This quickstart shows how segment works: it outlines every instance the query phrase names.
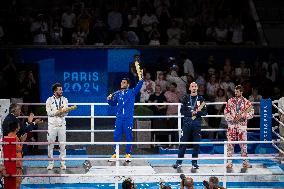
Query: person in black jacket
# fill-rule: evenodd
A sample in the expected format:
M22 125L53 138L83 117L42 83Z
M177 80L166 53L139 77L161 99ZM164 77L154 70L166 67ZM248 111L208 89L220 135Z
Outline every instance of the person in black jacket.
M190 95L185 95L182 100L181 110L180 110L182 115L184 116L183 121L182 133L181 142L187 142L191 141L196 142L200 142L201 138L201 123L202 119L201 116L205 116L207 113L205 102L203 97L198 95L197 93L198 87L197 83L193 82L189 85ZM178 158L183 158L186 150L187 146L186 144L181 144L179 147ZM193 148L192 158L198 158L199 148L199 144L195 144L194 143ZM182 161L183 160L177 160L175 165L174 163L173 168L177 169L177 168L181 167ZM199 167L197 164L197 160L192 160L192 168L194 169L198 169Z
M21 105L15 104L11 104L9 108L9 113L5 118L2 125L2 131L3 137L8 135L9 129L9 125L12 123L19 123L20 125L20 129L18 133L17 134L18 137L20 137L26 133L30 132L31 131L36 127L38 123L42 122L41 119L35 119L34 121L34 114L32 113L31 112L29 116L27 122L23 124L20 124L20 120L17 117L21 115Z

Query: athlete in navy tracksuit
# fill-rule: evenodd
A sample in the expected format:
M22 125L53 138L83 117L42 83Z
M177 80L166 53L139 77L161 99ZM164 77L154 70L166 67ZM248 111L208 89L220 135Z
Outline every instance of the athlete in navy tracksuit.
M137 85L132 89L128 89L129 85L129 79L127 78L123 78L121 82L121 90L118 91L113 94L109 95L107 99L108 100L108 104L112 106L117 106L117 110L115 126L114 137L114 141L116 142L120 142L122 138L122 135L125 134L126 141L128 142L132 142L132 133L133 121L134 107L135 97L138 93L140 90L142 86L144 81L140 75L139 77L139 81ZM127 143L126 148L126 158L130 158L131 156L131 151L132 145ZM114 148L114 153L112 157L112 158L116 158L115 151L115 145Z
M198 87L196 83L192 82L189 89L191 91L190 95L185 95L182 100L181 110L181 114L184 116L183 121L182 133L181 142L187 142L191 141L196 142L200 142L201 136L201 123L202 119L201 116L203 116L207 114L206 107L205 105L199 112L197 108L201 105L204 100L204 98L203 97L198 95L197 93ZM182 143L179 147L178 158L183 158L186 150L187 145ZM198 158L199 148L199 144L194 144L193 146L193 150L192 157L194 158ZM177 160L173 167L176 168L180 167L182 163L182 160ZM197 164L197 160L193 160L192 165L194 169L198 169L199 167ZM193 116L196 116L196 118L192 119Z

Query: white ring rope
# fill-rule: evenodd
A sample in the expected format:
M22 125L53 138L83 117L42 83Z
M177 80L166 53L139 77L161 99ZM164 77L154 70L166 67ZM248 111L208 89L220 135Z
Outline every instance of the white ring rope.
M66 132L74 133L78 132L91 133L110 132L114 132L114 130L112 129L106 129L102 130L66 130ZM164 132L175 131L180 131L183 129L132 129L132 131L137 132L147 132L151 131L156 132L160 131ZM214 132L221 131L227 131L227 129L201 129L201 131L210 131ZM259 128L248 128L245 130L250 131L258 131L261 129ZM29 131L32 132L48 132L48 130L32 130L34 131Z
M117 160L129 160L127 159L136 160L181 160L225 160L223 159L230 160L242 160L247 159L256 160L269 159L273 159L277 158L277 159L281 158L284 159L284 157L268 156L250 157L252 156L242 157L225 157L222 156L218 157L201 157L197 158L183 157L185 158L172 157L162 158L164 157L148 158L150 157L144 158L139 158L135 157L129 158L117 158ZM107 157L103 158L101 157L93 158L87 157L83 157L85 158L0 158L2 160L10 160L15 161L19 160L30 161L48 161L52 160L63 161L73 161L92 160L90 161L99 160L113 160L113 158Z
M185 145L192 144L221 144L225 145L230 144L266 144L279 143L283 143L284 141L277 141L271 140L273 141L226 141L200 142L0 142L0 144L18 144L37 145L46 145L53 144L58 145L62 144L67 145L125 145L130 144L134 145L149 144L155 144L172 145L187 144Z
M191 172L185 174L188 176L246 176L269 175L269 176L273 175L277 176L284 175L284 173L261 173L257 172L251 173L220 173L216 172L210 173L189 173ZM24 175L12 175L12 177L98 177L98 175L98 174L28 174ZM118 174L115 173L111 174L99 174L99 177L100 176L104 177L105 176L117 177L130 176L144 176L148 177L155 176L180 176L180 173L160 173L151 175L147 174L135 173L136 174L131 173L120 175L122 174Z

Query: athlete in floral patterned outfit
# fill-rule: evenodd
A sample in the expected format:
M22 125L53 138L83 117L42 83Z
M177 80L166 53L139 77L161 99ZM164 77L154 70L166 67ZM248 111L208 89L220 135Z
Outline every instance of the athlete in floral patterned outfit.
M247 120L253 118L254 111L250 101L249 101L245 98L242 96L243 90L243 86L239 85L235 87L235 97L230 98L227 103L224 111L224 115L228 125L227 135L228 141L247 141ZM247 157L247 144L240 144L241 152L241 156L243 157ZM232 157L232 155L234 151L234 144L228 144L227 152L228 156L228 157ZM249 168L250 166L248 160L243 159L243 168ZM228 160L227 167L228 168L232 168L233 164L232 165L232 160Z

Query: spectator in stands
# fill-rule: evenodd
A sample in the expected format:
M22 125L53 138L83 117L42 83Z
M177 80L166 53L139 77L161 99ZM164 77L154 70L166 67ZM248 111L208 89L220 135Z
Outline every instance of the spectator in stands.
M206 86L207 92L206 92L208 96L208 100L210 101L214 101L215 97L217 93L218 88L220 88L220 86L215 74L214 74L210 76L209 82L207 82Z
M234 23L230 29L230 32L232 32L232 37L231 42L234 44L239 45L237 44L242 44L243 42L243 34L244 26L240 23L239 19L236 19Z
M227 98L230 98L234 96L234 91L235 85L231 80L230 75L225 75L223 79L220 83L220 88L221 88L225 90L225 95L226 93Z
M180 40L182 32L182 30L178 27L177 22L174 18L171 23L171 27L170 28L169 27L167 31L168 39L168 43L166 44L171 45L180 45Z
M177 84L173 82L173 83L170 84L169 88L164 94L164 95L166 98L168 103L178 103L179 101L179 93L177 91ZM176 105L168 105L166 114L169 115L177 115L178 111L178 109ZM167 120L168 124L167 123L169 129L177 129L177 120L176 118L172 118ZM176 136L176 132L172 132L173 136ZM175 137L174 137L175 139L177 138Z
M7 136L9 137L16 138L16 142L25 142L27 137L27 135L26 133L18 138L17 134L20 130L20 124L15 122L11 122L8 126L8 132ZM16 163L16 175L23 175L23 164L22 160L17 160ZM23 156L22 148L22 144L17 144L16 147L16 158L22 158ZM16 189L20 189L21 187L22 177L17 177L16 180Z
M234 78L234 69L231 63L231 62L230 58L226 57L228 58L225 58L225 60L223 68L220 72L220 77L222 78L223 76L230 75L231 78Z
M123 39L122 41L121 34L119 32L115 34L115 38L114 39L110 44L111 45L126 45L126 43Z
M203 68L201 68L201 71L206 74L206 77L209 78L210 78L211 75L217 73L218 67L215 62L215 59L213 55L210 55L208 58L206 65L203 66Z
M188 57L186 54L187 53L181 53L181 58L183 62L183 70L185 75L189 75L188 74L192 76L194 78L195 76L194 67L192 62Z
M167 7L168 9L170 6L170 0L154 0L153 4L154 8L158 9L159 7L163 5Z
M161 91L164 93L166 90L167 85L167 81L165 80L165 76L163 72L161 71L157 71L157 78L155 82L155 84L160 86L161 87Z
M226 122L224 118L213 118L212 121L209 117L209 126L217 128L225 128L224 125L226 125ZM226 93L225 95L225 90L221 88L220 87L217 91L217 95L214 101L217 102L226 102L227 100ZM215 109L213 114L216 115L223 115L223 111L224 111L225 104L216 104L214 107ZM224 132L217 132L217 135L218 139L220 134L223 138L224 136ZM215 134L216 133L212 132L209 134L214 134L209 138L214 138Z
M137 9L136 7L132 7L131 10L131 11L128 15L128 27L129 31L132 31L136 33L137 35L139 32L139 27L141 23L141 18L139 14L137 13Z
M282 94L281 95L281 90L279 86L277 85L276 84L273 88L272 100L276 100L280 99Z
M252 93L249 97L248 100L252 102L260 102L262 98L262 96L258 94L258 89L256 88L252 88ZM256 128L260 126L260 119L258 117L254 117L254 118L249 120L248 125L250 127ZM254 114L256 115L260 115L260 104L253 104L254 110Z
M24 97L24 101L27 102L38 102L37 95L37 85L36 81L34 77L33 71L29 70L25 78L24 85L25 85L26 95Z
M216 40L218 44L225 44L227 42L228 32L228 31L223 21L219 21L219 23L217 27L216 26L214 32L215 40Z
M75 12L74 14L71 7L68 7L66 12L63 13L61 19L61 24L63 28L63 34L62 38L63 44L72 44L72 35L75 29L76 17Z
M26 78L26 73L27 75L26 71L23 70L19 72L18 75L16 83L16 88L18 89L16 95L17 98L25 98L26 96L27 95L28 95L27 87L25 82Z
M178 67L175 62L171 68L171 71L167 74L166 79L169 83L176 83L177 85L177 90L179 97L179 99L183 99L181 98L186 94L187 88L186 88L188 83L187 80L187 76L183 76L181 77L178 75L179 71L179 67ZM190 76L189 74L188 78Z
M119 32L121 31L122 23L123 25L122 15L119 11L117 6L115 6L112 11L108 13L108 22L109 30L112 32Z
M50 34L51 36L51 44L54 45L60 45L62 44L62 40L63 30L61 26L60 26L58 21L55 21L53 24L53 28L52 26Z
M81 13L78 17L77 19L78 25L78 29L79 31L84 33L86 34L90 33L89 32L90 25L92 21L92 17L88 11L87 9L82 9Z
M127 36L129 44L130 45L139 45L140 40L137 34L133 31L129 31L127 32Z
M85 43L87 36L87 32L86 34L83 30L82 32L78 27L77 31L72 34L72 44L75 45L85 45Z
M155 88L155 93L150 95L148 102L153 103L166 103L167 101L166 97L164 95L161 89L161 86L160 85L156 85ZM153 105L155 106L151 106L151 110L153 111L154 115L165 115L166 113L167 106L165 105Z
M153 23L152 29L149 33L149 38L150 40L149 45L152 46L159 46L160 44L160 35L161 37L159 30L158 31L158 27L157 23Z
M242 60L241 62L240 60L240 64L239 67L235 68L236 83L237 81L239 84L243 81L241 80L245 80L249 79L250 75L250 69L246 66L246 62Z
M30 30L32 32L33 38L33 44L36 45L46 45L47 43L47 34L49 30L48 25L44 18L43 14L38 14L35 20L32 22Z
M198 86L202 85L206 85L205 74L206 73L202 73L200 74L195 74L197 75L195 83L196 82L198 85Z
M90 37L90 44L99 45L105 45L107 41L108 38L107 27L101 19L98 19L94 25L89 35Z
M165 103L167 102L166 98L161 90L161 86L160 85L156 85L155 88L155 93L151 95L150 96L148 102L153 103ZM158 118L156 119L152 119L152 129L165 129L167 123L165 119ZM154 115L166 115L167 106L165 105L154 105L149 108L153 111ZM162 141L159 139L157 139L156 135L159 134L167 135L166 134L165 132L159 133L161 132L154 132L152 136L154 136L154 142L157 141Z
M158 17L159 23L159 28L161 35L161 42L162 44L166 44L167 42L167 29L168 29L170 25L171 17L169 9L166 3L164 1L158 8L157 6L156 13Z
M151 80L151 76L150 72L146 72L145 75L144 82L140 91L141 95L140 98L140 102L147 102L149 99L150 95L154 93L155 91L155 82Z
M154 23L158 23L158 19L157 19L156 15L155 15L149 10L147 10L145 15L142 18L142 25L144 33L143 35L144 37L143 41L145 42L143 43L148 43L149 39L148 37Z
M273 82L274 82L278 79L279 75L279 69L278 64L275 58L271 53L269 56L269 59L268 63L264 62L262 66L267 70L267 72L266 77L272 81Z
M252 90L252 94L249 96L248 100L252 102L260 102L262 98L262 96L258 94L258 90L257 88L253 88ZM260 106L261 105L257 104L252 105L254 106L254 113L257 115L261 114L260 113Z

